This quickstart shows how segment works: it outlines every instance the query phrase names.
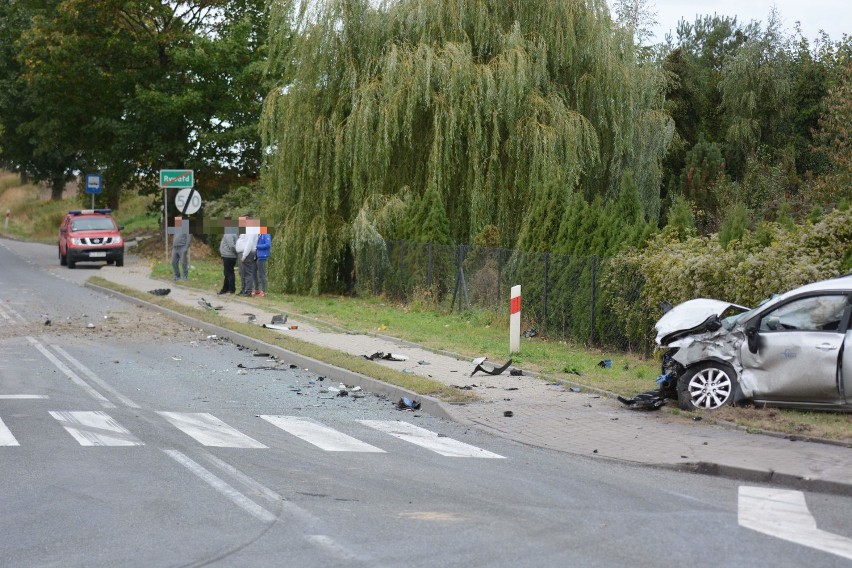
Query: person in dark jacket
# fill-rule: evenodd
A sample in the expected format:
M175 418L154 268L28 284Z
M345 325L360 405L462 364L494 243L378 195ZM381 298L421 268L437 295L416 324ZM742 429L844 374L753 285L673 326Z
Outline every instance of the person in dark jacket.
M230 217L226 217L224 233L220 242L219 251L223 261L223 270L224 278L222 287L218 294L234 294L236 290L235 268L237 260L236 242L238 238L239 228L232 225Z

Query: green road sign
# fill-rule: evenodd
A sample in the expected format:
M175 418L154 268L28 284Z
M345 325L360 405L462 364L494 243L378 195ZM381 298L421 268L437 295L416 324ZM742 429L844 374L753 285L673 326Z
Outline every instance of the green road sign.
M194 186L194 170L160 170L160 187L181 188L190 188Z

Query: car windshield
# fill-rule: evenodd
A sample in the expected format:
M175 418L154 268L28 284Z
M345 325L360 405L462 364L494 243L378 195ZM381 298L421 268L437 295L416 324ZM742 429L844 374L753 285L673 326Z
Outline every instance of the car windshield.
M758 309L777 296L777 294L773 294L772 296L763 300L754 308L740 313L736 313L732 315L726 310L726 312L722 314L722 325L726 330L731 331L739 323L748 320L755 312Z
M114 230L115 228L114 224L110 218L102 217L93 217L91 218L86 218L76 219L72 221L71 228L72 231L88 231L92 230L96 231L103 230Z

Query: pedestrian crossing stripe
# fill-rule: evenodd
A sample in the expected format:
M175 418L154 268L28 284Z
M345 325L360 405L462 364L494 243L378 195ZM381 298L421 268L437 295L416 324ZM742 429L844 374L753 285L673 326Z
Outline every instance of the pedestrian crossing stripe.
M18 442L10 430L6 426L4 422L0 418L0 446L19 446Z
M505 457L447 437L441 437L436 433L406 422L399 421L360 420L361 423L395 437L430 450L444 456L451 457L461 457L503 459Z
M259 449L268 447L231 427L209 413L193 413L157 412L176 427L205 446L237 448L252 448Z
M105 413L101 411L50 411L51 415L83 446L140 446L144 444L127 430Z
M291 416L280 416L262 415L261 418L283 430L305 441L326 451L345 452L362 452L385 453L383 450L309 419Z
M49 411L50 415L82 446L141 446L145 444L103 411ZM244 434L209 413L185 413L160 411L156 412L176 428L205 446L212 447L259 449L269 449L266 445ZM260 415L262 419L283 431L325 451L336 452L387 453L384 449L374 446L309 418L280 415ZM504 457L477 447L436 433L403 421L357 420L360 424L447 457L504 459ZM19 442L0 418L0 446L20 446Z

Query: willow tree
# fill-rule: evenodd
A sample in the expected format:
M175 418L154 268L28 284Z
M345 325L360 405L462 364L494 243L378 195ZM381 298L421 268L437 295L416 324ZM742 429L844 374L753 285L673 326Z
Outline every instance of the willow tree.
M575 191L588 200L617 198L623 171L633 171L645 216L656 220L659 210L660 160L672 135L671 123L662 111L662 81L657 72L638 63L631 33L612 24L605 0L346 0L328 0L318 3L280 0L272 6L270 68L281 81L266 99L262 124L268 160L264 181L269 214L279 226L276 248L277 266L289 289L319 291L337 288L348 269L342 260L355 248L353 221L369 218L361 212L378 198L400 197L410 203L430 190L439 192L455 243L470 243L484 227L498 227L502 246L549 250L556 232L525 232L544 216L554 226Z

